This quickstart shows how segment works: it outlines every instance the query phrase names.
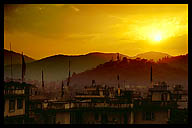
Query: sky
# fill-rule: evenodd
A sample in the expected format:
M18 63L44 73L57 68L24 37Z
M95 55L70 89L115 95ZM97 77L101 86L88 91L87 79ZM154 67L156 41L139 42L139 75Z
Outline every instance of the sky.
M4 5L4 49L10 49L10 43L13 51L20 53L22 52L26 55L35 59L39 59L58 54L75 55L86 54L92 52L117 53L118 52L130 56L134 56L137 54L152 51L163 52L174 56L188 53L188 5L186 4L124 4L93 4L95 5L87 4L10 4L8 5Z

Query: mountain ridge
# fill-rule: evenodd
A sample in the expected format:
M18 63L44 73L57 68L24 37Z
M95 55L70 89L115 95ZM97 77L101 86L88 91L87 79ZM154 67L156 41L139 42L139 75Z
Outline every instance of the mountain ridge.
M11 54L12 56L12 64L21 64L22 62L22 54L12 51L11 51L4 49L4 65L10 65L11 63ZM35 61L36 60L32 58L27 56L28 55L24 55L25 62L28 63Z
M38 60L34 61L30 63L27 63L26 68L27 66L26 73L26 77L29 78L37 80L39 80L41 79L40 74L41 76L41 71L44 70L44 74L47 75L48 79L51 80L58 80L65 79L68 75L69 59L71 62L71 72L74 73L79 73L89 69L91 69L95 67L100 64L102 64L111 60L113 59L111 58L116 58L117 54L115 53L110 54L100 53L98 54L92 53L90 54L82 55L78 56L74 56L62 55L60 54L51 56ZM14 77L20 77L21 71L21 65L17 64L15 65L13 65L13 71L15 75ZM10 77L10 65L4 67L5 77ZM120 54L121 57L125 56Z
M90 53L83 55L75 55L73 56L69 55L65 55L59 54L43 58L44 59L36 60L26 64L26 79L37 80L41 81L41 71L44 70L45 79L49 80L47 81L52 81L63 80L67 78L68 77L69 65L69 59L71 62L71 74L77 74L85 71L94 69L98 66L111 61L116 61L117 59L117 53L110 53L92 52L94 53ZM21 70L21 64L13 64L13 77L18 78L20 78ZM4 65L4 80L6 77L10 77L10 65ZM132 58L131 57L121 54L120 55L121 60L128 59Z
M90 85L92 80L95 80L96 82L102 84L100 83L111 85L116 83L117 85L117 75L121 76L120 77L120 82L121 86L126 85L124 84L133 85L137 85L141 86L150 85L150 68L152 64L153 74L153 81L157 82L160 81L165 81L172 86L174 84L183 84L187 89L188 85L188 54L185 55L168 58L162 59L161 61L157 62L147 61L149 60L143 59L125 59L121 61L111 61L97 66L96 68L82 72L71 77L71 82L74 87L76 87L74 86L80 87L84 85ZM81 84L80 86L79 84L80 82Z
M161 52L149 51L150 52L140 53L135 56L131 57L133 59L138 58L149 59L147 60L153 59L154 61L158 61L160 59L164 57L172 57L172 56L166 53Z

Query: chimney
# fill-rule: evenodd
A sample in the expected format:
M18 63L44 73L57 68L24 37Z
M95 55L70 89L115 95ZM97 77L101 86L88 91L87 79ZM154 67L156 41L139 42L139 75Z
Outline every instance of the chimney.
M95 84L95 80L92 80L92 86L96 85Z
M120 61L120 57L118 52L117 55L117 61Z

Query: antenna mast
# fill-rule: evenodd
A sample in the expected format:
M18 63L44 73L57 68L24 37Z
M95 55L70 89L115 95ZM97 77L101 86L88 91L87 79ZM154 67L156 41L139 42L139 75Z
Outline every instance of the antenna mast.
M11 45L11 41L10 44L10 48L11 60L11 82L13 80L12 67L12 58Z
M152 65L151 67L150 78L151 86L153 86L152 73Z
M44 91L44 80L43 69L42 72L42 88Z
M69 74L67 84L67 86L69 86L70 80L70 59L69 62Z

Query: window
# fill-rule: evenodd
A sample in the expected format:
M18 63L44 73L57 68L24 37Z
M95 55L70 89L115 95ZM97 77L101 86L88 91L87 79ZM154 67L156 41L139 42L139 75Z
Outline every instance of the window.
M4 113L5 111L5 98L4 100Z
M161 100L163 101L167 101L167 94L165 93L164 92L161 96Z
M99 117L98 113L95 113L95 120L98 120L99 118Z
M22 109L23 107L23 99L22 98L18 98L17 101L17 109Z
M9 112L14 112L15 110L15 99L10 99L9 102Z
M108 122L108 118L106 113L104 113L103 115L102 113L101 119L102 123L107 123Z
M154 112L144 112L143 115L143 120L154 120Z

